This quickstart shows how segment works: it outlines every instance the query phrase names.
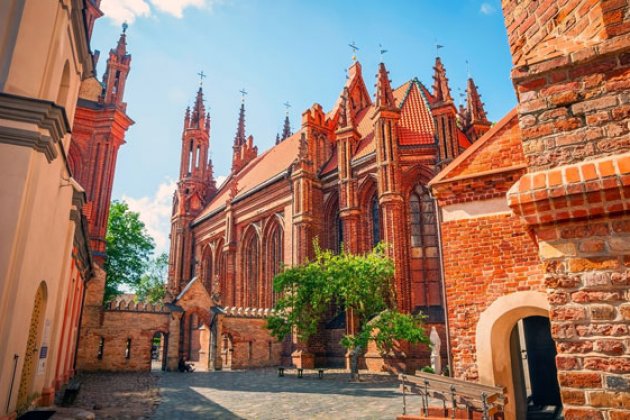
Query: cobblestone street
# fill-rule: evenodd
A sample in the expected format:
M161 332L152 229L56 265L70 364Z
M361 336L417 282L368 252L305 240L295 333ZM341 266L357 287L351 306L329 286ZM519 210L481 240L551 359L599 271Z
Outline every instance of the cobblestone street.
M316 374L309 374L299 380L292 372L283 377L278 377L276 371L271 368L251 371L196 372L191 374L174 373L144 374L94 374L81 376L82 388L74 406L94 412L97 419L127 418L132 419L147 418L162 419L299 419L309 418L392 419L402 413L402 395L394 378L382 375L362 375L362 383L349 383L347 373L327 373L321 381ZM407 399L409 412L418 412L420 404L419 397Z

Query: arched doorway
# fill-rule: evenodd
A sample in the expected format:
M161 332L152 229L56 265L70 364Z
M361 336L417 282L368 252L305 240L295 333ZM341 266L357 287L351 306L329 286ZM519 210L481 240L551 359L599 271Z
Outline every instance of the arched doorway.
M542 292L522 291L503 296L495 300L480 316L476 330L476 352L480 383L506 387L508 402L505 407L506 418L527 419L528 397L526 382L530 383L530 396L533 389L532 384L545 382L545 387L551 389L558 386L555 368L555 346L549 346L547 341L543 342L542 335L551 341L551 335L548 321L549 313L549 305L546 294ZM545 368L538 365L530 372L529 368L523 361L522 347L528 348L537 359L536 363L545 363ZM535 417L554 419L552 409L549 417ZM525 373L529 374L529 379L524 378ZM541 341L534 345L533 341ZM549 372L540 373L544 369ZM537 390L542 389L536 384ZM525 323L531 324L526 328ZM529 347L526 341L530 341ZM529 335L525 330L529 330Z
M36 365L40 351L38 347L41 339L45 315L46 301L47 296L45 283L41 282L35 296L25 353L20 382L17 405L18 412L28 408L29 401L33 382L37 367Z
M555 344L552 338L549 318L542 316L530 316L519 320L512 330L510 338L510 351L512 363L513 381L517 411L527 419L556 419L560 415L562 407L555 360L556 354Z
M167 365L168 337L168 335L161 332L157 332L152 336L151 347L151 371L154 372L162 371L166 371Z

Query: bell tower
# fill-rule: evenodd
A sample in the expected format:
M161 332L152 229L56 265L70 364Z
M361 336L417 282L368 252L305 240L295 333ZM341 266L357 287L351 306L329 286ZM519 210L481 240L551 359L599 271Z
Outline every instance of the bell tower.
M171 233L170 237L171 241L169 265L168 290L174 297L178 294L187 282L193 278L195 271L193 254L194 244L191 228L191 223L213 196L216 192L216 183L214 178L212 162L209 157L210 135L210 116L205 110L202 85L198 90L193 108L187 107L185 114L181 148L180 173L177 189L174 195ZM203 81L203 71L200 75Z

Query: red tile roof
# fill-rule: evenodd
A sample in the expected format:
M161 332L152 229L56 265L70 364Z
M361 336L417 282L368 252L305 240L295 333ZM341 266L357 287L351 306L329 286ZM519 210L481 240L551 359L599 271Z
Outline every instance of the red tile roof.
M422 93L420 85L416 79L408 82L396 90L395 97L404 92L401 100L397 100L401 109L401 119L398 132L400 145L407 145L435 144L433 124L433 119L426 99Z

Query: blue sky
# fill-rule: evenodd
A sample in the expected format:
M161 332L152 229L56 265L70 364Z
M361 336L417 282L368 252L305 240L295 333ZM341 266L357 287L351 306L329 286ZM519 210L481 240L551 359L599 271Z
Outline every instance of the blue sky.
M395 87L416 76L427 85L431 86L436 43L446 46L440 50L454 98L465 89L468 68L478 86L491 121L497 121L515 105L516 101L509 75L511 63L499 0L416 0L412 1L340 0L299 1L295 0L102 0L101 8L107 14L96 22L91 47L102 51L98 70L101 77L109 48L115 47L123 20L128 20L128 50L132 55L132 68L125 91L128 115L136 121L127 134L127 144L120 149L113 193L113 199L125 199L142 217L161 250L167 249L171 197L178 171L184 109L192 102L199 83L198 71L203 70L205 99L211 114L211 152L217 177L227 175L231 162L231 145L235 134L241 88L246 88L246 128L261 151L271 147L284 119L284 102L291 102L290 119L294 128L299 125L301 112L317 101L328 111L339 94L345 80L344 69L351 64L352 52L348 46L353 40L359 48L358 55L368 87L372 93L379 56L379 43L389 52L383 57Z

